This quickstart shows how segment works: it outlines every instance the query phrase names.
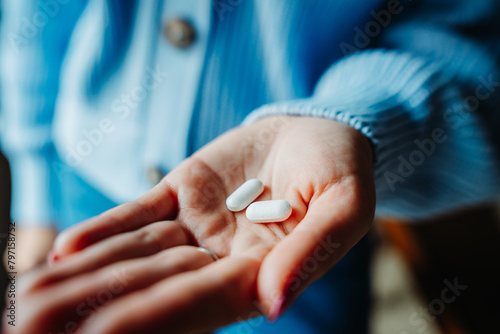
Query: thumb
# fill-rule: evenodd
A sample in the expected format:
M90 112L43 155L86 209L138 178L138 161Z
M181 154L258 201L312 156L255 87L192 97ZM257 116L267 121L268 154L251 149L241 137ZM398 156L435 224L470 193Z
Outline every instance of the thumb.
M369 230L374 215L375 197L373 189L373 185L363 188L355 178L349 178L331 187L314 201L310 203L307 214L292 232L273 248L263 261L257 281L257 293L260 304L270 320L274 320L285 311L307 286L322 276L358 242Z

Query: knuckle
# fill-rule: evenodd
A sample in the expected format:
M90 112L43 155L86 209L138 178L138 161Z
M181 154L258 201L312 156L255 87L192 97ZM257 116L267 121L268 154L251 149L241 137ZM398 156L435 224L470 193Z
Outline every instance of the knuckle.
M54 276L54 272L50 270L46 266L33 270L26 273L20 278L19 285L19 296L23 297L31 295L48 284L52 281Z
M166 264L175 272L183 272L188 271L193 269L207 264L213 261L209 255L199 251L196 247L192 246L179 246L174 249L170 249L165 251L158 254L158 258L159 262Z
M157 253L163 249L163 244L161 239L157 232L153 229L149 228L143 228L133 233L132 237L139 241L140 247L146 247L153 253Z

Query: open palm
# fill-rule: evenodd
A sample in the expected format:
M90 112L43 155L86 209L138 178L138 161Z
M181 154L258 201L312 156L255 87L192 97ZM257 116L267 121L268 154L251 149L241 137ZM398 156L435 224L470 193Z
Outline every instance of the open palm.
M122 333L148 329L153 332L168 327L170 332L194 332L211 329L262 313L274 318L310 283L321 276L353 246L368 230L373 217L375 202L371 148L365 137L355 130L341 123L323 119L298 117L268 117L249 126L237 128L225 134L203 148L165 177L159 185L136 201L125 204L64 232L57 240L55 250L63 259L59 265L34 274L26 280L25 298L34 298L48 289L55 293L62 282L70 286L84 275L88 278L108 276L111 269L126 263L140 267L134 276L135 282L122 291L89 321L79 320L86 332L98 330L108 333ZM289 219L281 223L257 224L249 222L244 211L233 213L225 207L225 198L248 178L258 178L265 184L265 191L257 200L286 199L294 209ZM140 264L151 260L143 256L168 252L172 258L178 245L197 245L213 251L221 260L211 264L202 253L184 249L183 266L169 267L168 275L155 275L151 272L157 269ZM95 285L80 290L81 297L62 298L51 308L46 306L44 312L33 310L31 321L47 316L48 312L57 313L74 305L82 298L96 289ZM314 264L314 270L308 270L306 275L298 275L307 261ZM191 314L196 314L198 321L192 322Z

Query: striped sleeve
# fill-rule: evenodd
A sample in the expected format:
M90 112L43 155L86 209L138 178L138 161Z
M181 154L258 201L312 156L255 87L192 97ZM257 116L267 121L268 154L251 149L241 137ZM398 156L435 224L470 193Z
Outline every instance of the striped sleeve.
M465 36L459 8L465 10L466 6L455 8L455 14L449 17L449 25L441 29L439 25L430 28L420 23L419 15L429 20L433 9L428 11L425 2L420 11L407 16L404 21L388 28L380 40L379 48L359 52L344 58L332 65L319 81L312 96L301 100L280 102L262 106L250 114L244 122L249 123L261 117L278 114L323 117L348 124L367 136L373 143L376 157L375 172L378 214L415 219L434 215L466 205L492 200L499 194L500 185L499 168L499 153L500 139L495 129L500 125L500 73L497 62L499 50L484 37L491 36L491 42L498 41L500 29L499 24L487 26L487 20L482 20L482 26L489 33L483 34L481 43L471 34ZM464 18L472 29L478 32L469 12ZM460 26L461 35L451 33L454 26ZM498 5L492 5L489 9L498 11Z

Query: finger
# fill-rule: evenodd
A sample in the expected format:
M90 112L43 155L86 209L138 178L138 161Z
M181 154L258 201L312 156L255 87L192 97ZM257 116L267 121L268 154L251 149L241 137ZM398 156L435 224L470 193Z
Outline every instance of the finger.
M255 298L255 281L261 260L249 257L227 257L219 261L196 271L181 274L160 282L149 288L126 296L118 301L110 304L91 321L85 323L81 333L92 333L101 332L110 334L115 333L197 333L217 328L224 325L260 315Z
M184 228L180 225L174 222L163 221L148 225L138 230L117 235L109 238L91 246L78 253L72 254L58 262L53 268L45 267L27 277L23 286L24 289L32 290L48 284L52 284L58 281L103 267L109 264L120 261L155 254L165 249L177 246L190 244L190 239Z
M146 287L170 276L199 268L213 262L211 256L191 246L180 246L162 252L150 257L125 261L111 265L96 271L74 277L31 293L21 299L23 306L23 312L20 321L22 333L61 332L66 332L70 323L72 333L84 319L92 320L103 308L107 304L123 295ZM99 330L94 333L103 333Z
M288 236L275 246L264 260L257 281L257 288L258 298L269 318L275 320L295 299L308 285L323 275L351 248L357 243L368 230L373 219L374 193L369 191L370 188L360 186L355 178L344 178L341 182L331 187L310 204L306 216Z
M80 250L96 242L116 234L133 230L154 222L174 219L177 213L177 200L176 193L168 183L164 180L150 191L138 199L111 209L102 214L62 232L56 239L54 249L56 256L61 257Z

